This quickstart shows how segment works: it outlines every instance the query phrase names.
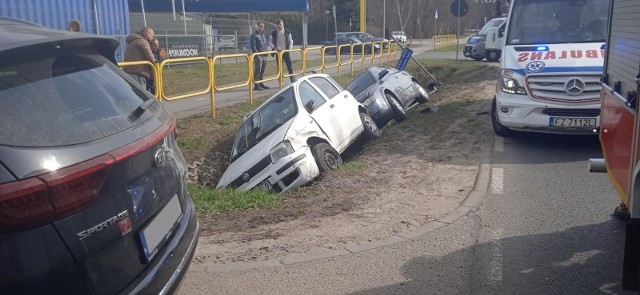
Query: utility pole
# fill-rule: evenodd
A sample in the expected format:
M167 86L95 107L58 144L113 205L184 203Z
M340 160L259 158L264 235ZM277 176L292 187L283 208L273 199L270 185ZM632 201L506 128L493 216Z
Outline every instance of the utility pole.
M325 26L326 24L325 31L325 40L328 41L329 41L328 38L328 19L330 11L327 9L325 12Z
M386 32L386 0L383 0L383 21L382 34L385 39L388 36L385 36Z
M366 32L366 0L360 0L360 32Z
M438 10L437 7L435 11L434 24L434 32L432 36L434 36L438 35L437 32L437 26L438 14Z
M337 6L333 5L333 13L334 21L335 37L337 41L337 24L336 11L336 7Z
M457 14L458 14L457 19L457 23L456 42L456 65L458 62L459 49L460 27L460 19L461 19L460 15L461 7L461 2L463 1L458 1Z

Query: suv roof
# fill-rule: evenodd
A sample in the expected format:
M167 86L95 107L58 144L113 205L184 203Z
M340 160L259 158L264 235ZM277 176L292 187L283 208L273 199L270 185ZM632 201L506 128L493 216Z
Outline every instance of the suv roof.
M119 45L118 41L112 38L87 34L79 32L71 32L51 29L31 22L4 17L0 17L0 51L5 51L19 48L23 49L24 47L46 43L62 42L60 45L71 44L78 42L90 47L116 64L114 51Z

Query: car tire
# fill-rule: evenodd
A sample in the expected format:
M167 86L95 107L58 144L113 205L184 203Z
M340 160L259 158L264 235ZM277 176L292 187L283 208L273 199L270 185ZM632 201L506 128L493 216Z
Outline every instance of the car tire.
M364 53L365 54L370 54L371 53L371 49L366 47L365 46Z
M500 58L500 51L494 50L488 50L485 57L487 61L491 62L495 62L499 60Z
M495 96L492 103L491 114L490 112L491 117L491 121L494 132L498 135L502 137L508 137L512 135L513 135L513 131L507 127L501 124L498 117L497 108L497 104Z
M318 143L311 148L312 154L318 166L320 174L320 178L330 171L339 169L342 165L343 161L339 153L332 147L326 143Z
M395 121L399 123L407 119L407 115L406 112L402 106L399 102L392 94L386 93L385 96L390 106L393 111L393 117Z
M420 103L425 103L429 101L428 93L426 91L420 84L420 83L415 80L412 80L414 86L418 92L419 94L417 98L415 99Z
M381 135L381 131L373 119L369 114L365 112L361 112L359 115L364 129L363 133L366 139L371 140L379 138Z

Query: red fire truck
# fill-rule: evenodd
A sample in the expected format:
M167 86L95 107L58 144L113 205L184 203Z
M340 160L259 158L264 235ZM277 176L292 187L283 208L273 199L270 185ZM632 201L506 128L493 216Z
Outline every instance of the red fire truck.
M638 106L638 95L640 79L640 1L634 0L616 0L611 2L609 13L609 21L605 60L601 94L600 140L605 159L590 159L590 168L592 172L607 172L611 181L629 212L627 220L626 229L623 274L623 289L638 291L640 278L640 114Z

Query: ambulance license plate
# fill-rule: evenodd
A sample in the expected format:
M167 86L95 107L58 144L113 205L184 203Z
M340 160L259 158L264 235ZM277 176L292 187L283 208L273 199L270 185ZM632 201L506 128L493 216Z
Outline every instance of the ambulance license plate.
M549 122L549 127L596 127L596 118L587 118L565 117L550 117Z

